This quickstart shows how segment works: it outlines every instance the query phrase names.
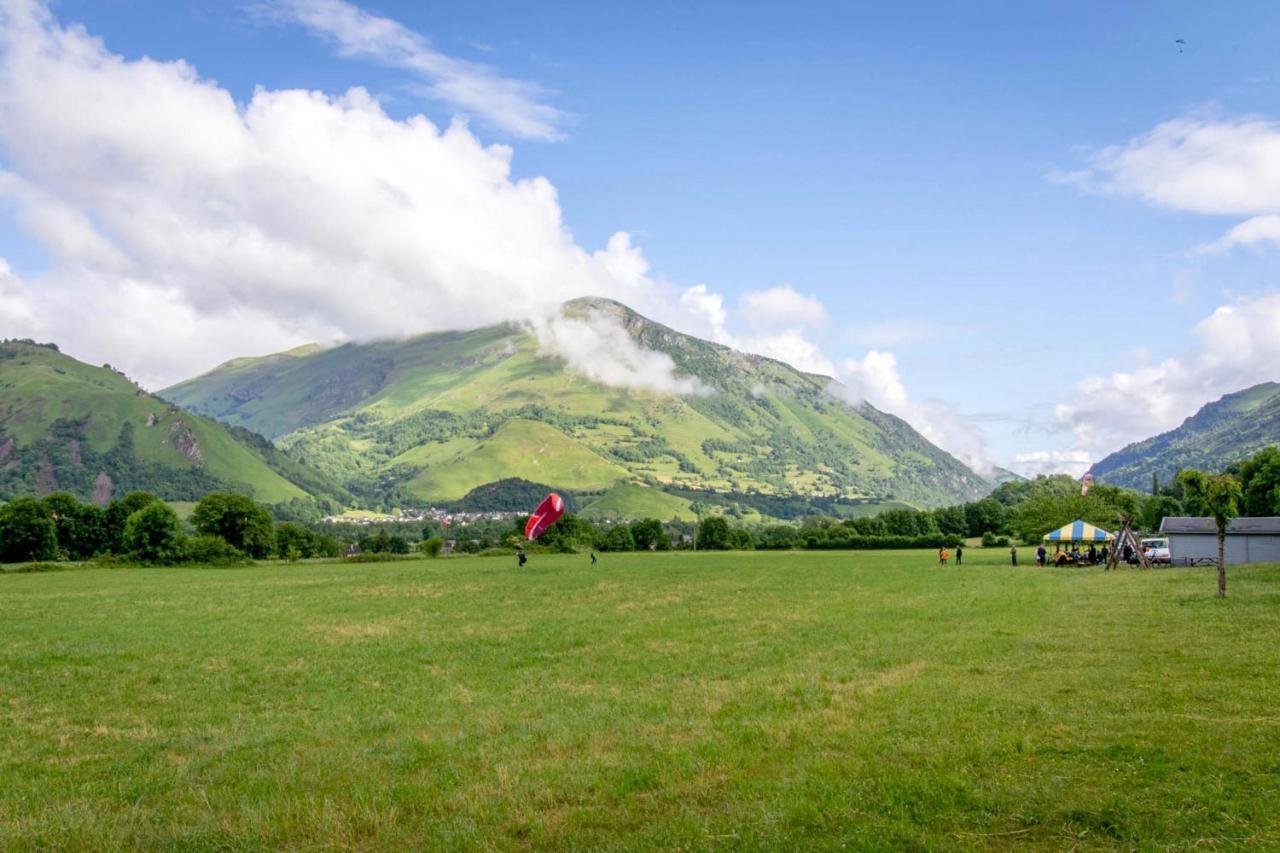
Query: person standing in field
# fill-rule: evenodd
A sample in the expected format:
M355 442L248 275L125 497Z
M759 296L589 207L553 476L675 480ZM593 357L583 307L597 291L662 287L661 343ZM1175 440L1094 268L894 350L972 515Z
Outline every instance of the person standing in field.
M1042 567L1046 565L1047 552L1043 545L1039 545L1036 551L1036 561L1037 565Z
M590 557L591 565L594 566L597 564L597 557L596 553L593 548L590 553Z
M948 550L944 547L939 550L939 555L940 565L944 567L947 565L948 557Z
M1017 567L1017 551L1016 544L1011 544L1010 551L1011 565Z
M955 552L956 564L958 568L962 565L963 549L961 545L958 545Z
M523 548L519 548L517 556L518 558L518 567L523 567L527 562L527 556Z

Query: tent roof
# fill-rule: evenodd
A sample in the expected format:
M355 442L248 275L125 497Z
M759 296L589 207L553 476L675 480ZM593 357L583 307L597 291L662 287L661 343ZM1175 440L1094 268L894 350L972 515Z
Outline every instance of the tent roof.
M1077 519L1077 520L1047 534L1042 538L1046 541L1063 542L1102 542L1114 539L1115 535L1084 521Z

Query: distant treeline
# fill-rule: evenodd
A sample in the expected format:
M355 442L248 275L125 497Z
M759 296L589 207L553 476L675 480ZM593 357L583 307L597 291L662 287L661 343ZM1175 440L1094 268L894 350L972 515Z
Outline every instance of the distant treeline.
M182 523L173 509L153 494L135 491L103 507L80 501L68 493L55 493L42 498L21 497L0 507L0 562L63 561L115 561L149 565L234 564L264 558L298 559L315 556L339 556L343 545L331 534L314 530L293 522L276 523L268 511L245 496L227 493L208 494L198 502L188 524Z

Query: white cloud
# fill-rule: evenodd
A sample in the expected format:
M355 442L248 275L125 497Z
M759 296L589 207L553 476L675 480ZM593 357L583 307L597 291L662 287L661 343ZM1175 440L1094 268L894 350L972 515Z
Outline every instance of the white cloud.
M1138 198L1151 203L1178 210L1215 215L1229 214L1250 216L1280 211L1280 124L1258 117L1231 119L1185 117L1165 122L1120 146L1111 146L1096 152L1088 169L1052 175L1057 179L1090 190Z
M0 257L0 337L28 337L37 333L36 318L25 285L12 271L7 262Z
M1192 255L1221 254L1239 246L1280 245L1280 123L1258 116L1227 118L1192 116L1166 121L1125 144L1104 148L1094 154L1088 167L1079 171L1051 173L1051 178L1090 191L1130 197L1173 210L1210 215L1250 216L1218 239L1192 248Z
M1280 292L1222 305L1194 328L1195 345L1183 356L1105 377L1091 376L1080 382L1069 403L1058 404L1054 415L1059 426L1072 432L1077 448L1097 452L1113 450L1123 445L1173 428L1205 403L1260 382L1280 379Z
M808 339L798 330L783 330L785 331L750 336L738 339L734 343L735 348L748 352L752 352L782 361L801 371L826 376L834 376L836 371L833 362L824 354L819 346Z
M992 473L993 465L988 456L985 437L980 429L946 402L938 400L915 400L910 396L898 370L896 357L891 353L872 350L862 360L848 359L841 362L836 372L837 382L829 386L832 393L855 405L864 400L877 408L904 419L930 441L953 455L974 470L984 475Z
M243 104L184 62L126 61L78 27L60 27L42 5L26 0L0 0L0 195L14 201L20 223L42 243L52 261L51 271L24 285L0 276L0 335L38 332L89 362L109 361L154 388L193 375L234 356L276 351L306 342L387 337L521 320L539 332L543 346L594 380L672 393L700 393L697 382L677 376L668 356L642 350L612 321L556 319L561 302L583 295L610 296L655 319L737 348L774 356L805 370L830 375L840 371L803 332L827 317L818 301L782 286L750 298L780 322L741 338L730 333L724 299L702 284L679 293L649 274L648 263L626 234L616 234L598 251L583 250L565 229L555 188L545 178L511 179L511 148L485 145L462 123L441 129L420 115L395 121L361 88L334 97L320 92L258 90ZM972 464L980 457L959 419L939 403L910 401L889 354L873 352L861 364L858 395L908 419L936 442Z
M763 329L794 329L820 327L828 322L829 317L825 307L817 298L801 294L787 283L765 290L748 292L742 298L741 314L748 325Z
M709 290L706 285L700 284L689 288L682 293L679 301L680 307L693 321L695 332L712 341L726 345L732 345L732 338L727 329L727 314L722 296Z
M394 121L360 88L341 95L260 89L243 105L183 62L125 61L78 27L60 27L42 5L22 0L0 0L0 143L5 153L0 192L16 203L18 221L46 247L54 268L28 286L30 305L56 338L90 361L111 360L153 386L184 378L234 355L267 352L310 340L367 339L481 325L549 313L565 300L587 294L610 296L668 322L683 319L667 287L648 277L646 260L621 232L594 253L579 248L563 225L555 188L545 179L512 180L509 147L484 145L462 124L441 130L421 116Z
M1066 473L1074 477L1082 477L1092 464L1093 460L1091 454L1087 451L1076 449L1067 450L1047 450L1019 453L1015 454L1015 461L1012 467L1018 474L1030 478L1043 475Z
M313 34L333 43L341 56L370 60L410 72L421 79L427 95L475 116L500 129L524 138L555 140L564 137L560 129L566 114L544 102L549 93L536 83L504 77L493 68L449 56L433 48L427 38L391 19L374 15L344 0L275 0L261 8L274 18L298 23Z
M668 354L640 348L624 327L601 312L592 311L584 318L557 316L536 319L531 323L545 351L563 358L574 370L591 379L607 385L681 395L709 393L709 389L695 378L675 376L675 363Z
M1197 246L1192 254L1208 255L1225 253L1239 246L1256 247L1263 244L1280 245L1280 215L1270 214L1254 217L1232 228L1222 237L1217 240Z

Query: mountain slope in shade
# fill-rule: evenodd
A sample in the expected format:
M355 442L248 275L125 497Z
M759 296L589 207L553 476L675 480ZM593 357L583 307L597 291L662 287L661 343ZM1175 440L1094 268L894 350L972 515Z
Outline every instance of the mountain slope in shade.
M1098 481L1144 490L1149 489L1153 472L1163 484L1169 482L1180 468L1220 470L1251 455L1264 447L1280 442L1280 383L1268 382L1228 395L1203 407L1176 429L1130 445L1096 463L1091 470Z
M897 499L930 506L984 495L990 484L900 420L868 405L850 406L829 394L830 379L802 373L778 361L739 352L670 330L608 300L584 299L566 304L565 316L621 325L640 346L670 355L679 376L696 378L710 393L685 396L605 386L568 369L562 360L547 353L527 330L512 325L236 360L161 393L188 409L260 432L369 500L451 501L484 484L512 477L592 493L631 483L652 488L780 495L834 495L870 499Z
M192 414L148 393L112 368L86 365L49 346L10 340L0 344L0 498L67 490L84 499L101 502L132 489L148 489L169 500L196 499L213 490L228 489L247 494L270 504L308 498L314 493L343 496L320 477L261 438L244 431L233 431L206 417Z

